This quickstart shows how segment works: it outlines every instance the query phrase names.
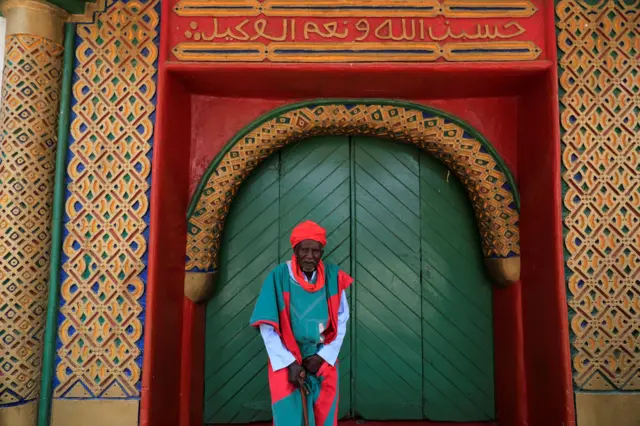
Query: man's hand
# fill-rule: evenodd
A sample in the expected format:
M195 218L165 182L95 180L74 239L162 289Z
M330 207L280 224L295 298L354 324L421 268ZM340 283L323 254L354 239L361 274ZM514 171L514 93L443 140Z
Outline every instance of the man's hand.
M323 358L316 354L306 358L303 361L303 367L310 373L315 375L321 367L324 362Z
M288 366L288 381L296 387L302 386L304 382L306 374L304 368L297 363L298 362L294 362Z

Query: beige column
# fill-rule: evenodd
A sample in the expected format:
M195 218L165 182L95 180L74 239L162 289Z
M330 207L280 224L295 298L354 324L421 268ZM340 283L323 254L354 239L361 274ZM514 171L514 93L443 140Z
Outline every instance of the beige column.
M63 28L66 12L46 3L34 0L6 0L0 3L0 9L6 20L6 45L2 86L2 105L0 109L0 375L0 425L31 426L36 422L37 400L39 395L44 328L47 299L51 231L53 186L63 52Z

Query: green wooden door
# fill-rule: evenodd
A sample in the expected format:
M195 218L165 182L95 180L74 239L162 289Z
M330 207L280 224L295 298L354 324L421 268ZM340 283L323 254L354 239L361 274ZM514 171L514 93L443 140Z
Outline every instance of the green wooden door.
M480 247L481 242L472 208L461 183L449 174L446 166L426 155L421 155L420 177L421 201L421 232L423 377L424 417L436 421L456 421L491 420L495 418L491 285L483 268L483 258Z
M412 146L396 144L382 140L354 138L355 186L356 260L354 322L355 332L354 389L357 412L366 419L422 419L422 367L420 255L420 222L419 151Z
M222 266L216 293L207 306L204 423L245 423L271 419L265 353L260 336L247 324L262 282L272 268L290 257L289 236L292 227L307 218L318 222L328 230L327 259L355 277L356 283L348 294L352 318L340 357L340 417L354 417L375 420L424 418L447 421L489 420L494 418L491 289L483 271L480 244L473 213L463 189L443 165L412 146L372 138L322 137L300 142L271 157L246 180L234 202L225 226L220 262Z

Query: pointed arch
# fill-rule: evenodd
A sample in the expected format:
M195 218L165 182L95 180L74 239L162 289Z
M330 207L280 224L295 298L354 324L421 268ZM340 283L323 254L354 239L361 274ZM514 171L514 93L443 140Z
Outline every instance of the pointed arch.
M331 135L374 136L414 144L442 161L462 182L472 203L482 241L482 247L489 273L496 284L504 285L518 281L520 268L519 217L519 198L513 177L502 159L488 141L468 123L437 109L405 101L368 99L364 100L317 100L287 105L274 110L256 120L238 133L209 165L192 198L188 212L186 264L187 277L185 290L193 296L194 291L187 291L187 287L202 286L205 281L211 281L211 273L217 270L221 236L225 220L233 199L240 186L249 173L265 159L285 146L314 136Z

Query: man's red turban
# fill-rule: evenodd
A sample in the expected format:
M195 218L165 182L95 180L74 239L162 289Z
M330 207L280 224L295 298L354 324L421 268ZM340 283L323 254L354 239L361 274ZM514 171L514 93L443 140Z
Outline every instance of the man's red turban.
M305 221L294 228L291 235L290 240L292 247L294 247L301 242L305 240L311 240L319 242L323 247L326 245L326 230L314 222L310 221Z

